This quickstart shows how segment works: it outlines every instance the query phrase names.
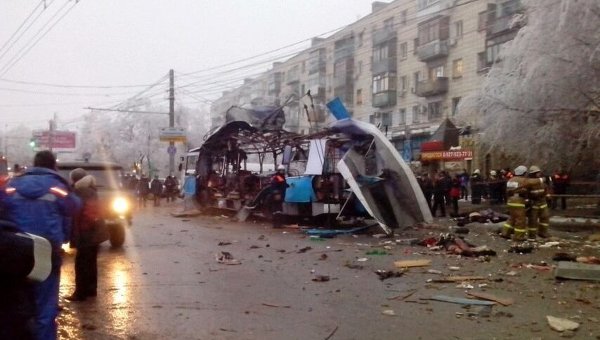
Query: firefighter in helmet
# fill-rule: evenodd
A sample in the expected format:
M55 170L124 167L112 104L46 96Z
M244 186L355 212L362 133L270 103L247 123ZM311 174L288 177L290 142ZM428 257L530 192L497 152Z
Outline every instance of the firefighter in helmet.
M529 238L534 238L537 236L544 238L549 237L548 229L549 225L549 213L547 201L548 189L543 177L541 169L537 165L533 165L528 169L530 190L530 195L532 202L531 209L528 216L528 234Z
M527 220L526 203L529 195L528 180L525 176L527 172L527 166L521 165L514 169L514 176L509 179L506 184L507 192L507 205L510 217L503 226L501 236L505 238L510 238L512 235L512 240L519 241L525 240L527 232Z

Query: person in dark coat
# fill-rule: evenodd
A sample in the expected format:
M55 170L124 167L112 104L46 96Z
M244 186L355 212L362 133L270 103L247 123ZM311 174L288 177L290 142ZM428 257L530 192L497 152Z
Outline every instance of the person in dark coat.
M457 175L452 179L452 183L450 193L451 200L453 212L451 216L455 217L458 216L458 200L460 199L461 193L461 181L460 179L461 175Z
M553 194L561 195L565 195L567 193L567 189L570 183L570 179L568 174L561 169L555 171L552 177L552 188ZM559 198L556 197L552 198L551 206L552 210L557 209L558 203ZM566 201L566 197L560 197L562 211L567 208Z
M70 177L73 183L74 191L81 199L83 203L83 207L80 213L75 216L71 235L70 246L77 249L75 260L75 291L66 299L72 301L83 301L90 297L95 297L97 294L97 260L98 246L100 241L99 236L103 227L103 222L100 211L101 211L96 188L95 179L92 175L88 175L84 169L78 168L70 172Z
M49 276L42 281L33 283L33 292L35 299L35 339L57 339L57 328L55 319L58 314L58 305L62 244L69 239L72 217L80 211L81 201L77 196L71 192L69 183L56 171L56 159L52 152L46 150L36 153L34 160L34 167L28 169L22 174L11 179L7 184L5 190L0 191L1 217L16 224L20 232L25 232L42 237L49 241L52 249L52 267Z
M178 184L176 178L170 175L166 177L164 184L165 188L166 200L167 202L172 201L174 201L177 194L177 186Z
M144 174L142 174L141 178L137 181L136 194L137 192L138 199L138 203L139 207L146 207L146 203L147 197L150 192L150 181L148 177Z
M472 204L481 204L482 195L484 194L484 182L479 169L476 169L471 176L470 180L471 184L471 200Z
M446 216L445 204L447 187L445 179L443 174L441 173L437 175L433 184L433 197L432 216L434 217L436 216L437 208L439 207L441 211L441 218Z
M150 185L150 192L151 192L153 196L154 206L160 206L160 203L161 197L163 193L163 185L162 180L161 182L157 174L151 182Z
M428 173L423 173L418 179L419 184L422 191L425 197L425 199L430 210L432 209L433 184L433 182L429 176Z

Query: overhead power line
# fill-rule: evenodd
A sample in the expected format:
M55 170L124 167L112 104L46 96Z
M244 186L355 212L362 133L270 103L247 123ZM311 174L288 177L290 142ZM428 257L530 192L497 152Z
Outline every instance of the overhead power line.
M152 84L123 85L74 85L60 84L40 82L34 82L15 80L0 78L0 81L10 83L16 84L31 85L51 87L58 88L77 88L100 89L126 88L135 88L151 86Z
M25 56L29 53L29 51L55 27L78 3L78 1L74 1L72 6L67 9L44 33L31 44L29 44L38 34L42 30L62 11L71 0L68 0L36 33L17 53L0 71L0 77L4 76L4 75Z
M0 48L1 53L4 49L12 40L18 33L21 29L33 15L42 4L45 4L45 0L41 0L38 4L25 19L19 26L15 32L10 36ZM44 10L46 7L45 5Z

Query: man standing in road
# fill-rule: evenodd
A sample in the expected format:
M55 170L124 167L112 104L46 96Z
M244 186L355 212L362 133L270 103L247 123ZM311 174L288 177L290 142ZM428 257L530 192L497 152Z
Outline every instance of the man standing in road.
M161 180L159 179L158 175L155 175L153 180L151 181L150 186L150 191L153 196L154 207L155 206L160 206L160 203L161 197L163 193L163 184Z
M34 158L34 167L29 169L22 174L10 180L0 195L0 200L3 206L3 218L15 223L20 231L40 236L48 240L52 247L52 271L46 280L33 284L36 309L34 332L36 339L57 339L57 328L55 320L58 313L58 305L61 259L61 245L69 239L72 218L81 208L81 200L69 190L69 184L55 171L56 161L55 156L49 151L39 151Z
M283 204L285 197L285 193L287 186L285 174L285 166L280 164L277 168L277 172L272 176L271 181L271 212L273 215L273 227L280 227L282 222L281 219L281 215L283 208Z
M565 195L567 192L567 188L570 183L570 179L568 174L561 169L557 169L552 177L553 194L560 195ZM552 210L557 209L558 197L553 197L552 202ZM567 206L566 203L566 198L564 197L560 197L562 210L565 210Z

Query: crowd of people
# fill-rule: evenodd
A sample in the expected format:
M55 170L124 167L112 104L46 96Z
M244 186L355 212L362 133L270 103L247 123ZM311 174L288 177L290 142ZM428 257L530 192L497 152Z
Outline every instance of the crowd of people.
M93 235L95 230L98 210L94 203L95 197L95 180L82 169L72 172L69 181L63 178L56 170L56 158L51 151L40 151L35 155L32 167L17 175L4 184L0 191L0 219L12 223L16 232L27 233L41 237L49 242L51 250L48 261L51 268L49 275L43 279L31 280L21 275L0 275L0 293L2 301L0 305L0 339L56 339L57 335L56 317L59 309L58 302L60 279L62 244L72 240L80 250L76 258L76 288L71 298L75 300L80 300L96 294L96 246ZM79 266L85 264L85 271Z
M163 182L156 174L152 180L143 172L139 178L134 175L128 174L125 175L123 181L123 186L136 194L138 202L138 207L142 208L146 206L148 200L152 200L154 206L160 206L161 199L165 198L166 202L174 202L180 193L179 187L179 183L176 177L171 175L167 176Z
M49 151L39 151L34 157L33 166L13 174L12 178L3 180L0 184L0 231L11 234L24 233L47 240L50 250L45 260L50 268L47 277L32 279L26 275L28 263L11 264L11 268L22 267L26 269L6 271L0 267L0 339L57 339L56 319L59 309L58 301L63 249L62 245L68 242L72 248L76 248L75 263L75 289L66 299L70 301L82 301L96 296L98 276L97 257L99 244L106 239L104 221L96 187L96 178L81 168L73 169L66 180L57 172L55 155ZM123 179L123 186L135 192L142 207L151 196L156 207L164 197L168 201L175 200L179 192L177 179L170 175L163 182L155 175L151 182L145 174L138 178L127 174ZM33 246L25 250L20 248L12 251L34 252Z
M459 200L469 201L473 204L480 204L485 201L492 205L501 205L507 203L509 195L506 184L515 176L514 171L509 168L491 170L485 178L477 168L470 174L464 169L459 173L452 175L447 171L443 170L438 172L424 173L416 177L433 216L445 217L447 207L452 209L449 216L455 216L459 215L458 206ZM570 175L561 169L557 169L552 176L545 176L539 172L547 188L548 194L565 195L570 183ZM566 198L558 196L549 201L551 209L557 209L559 200L562 210L567 209Z

